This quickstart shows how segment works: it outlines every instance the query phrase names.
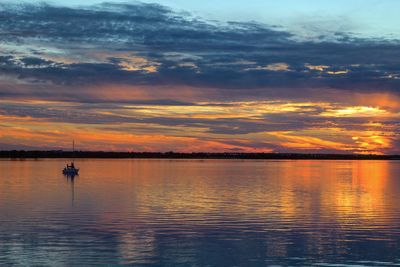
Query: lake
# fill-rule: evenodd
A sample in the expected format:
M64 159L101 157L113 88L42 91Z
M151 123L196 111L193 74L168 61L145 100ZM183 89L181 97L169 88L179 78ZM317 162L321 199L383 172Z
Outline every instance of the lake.
M78 159L75 164L80 168L80 175L72 179L63 176L60 171L69 160L59 159L36 160L0 160L0 265L69 266L105 265L158 266L274 266L387 266L400 265L400 161L357 161L281 160L184 160Z

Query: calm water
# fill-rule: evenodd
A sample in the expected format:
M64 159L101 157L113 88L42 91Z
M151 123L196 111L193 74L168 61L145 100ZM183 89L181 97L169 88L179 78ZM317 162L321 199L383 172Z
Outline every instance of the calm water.
M400 162L392 161L251 161L229 160L80 160L76 163L81 169L81 175L73 180L63 177L60 172L67 160L32 160L20 161L0 160L0 265L80 266L95 265L170 266L242 266L246 267L275 265L328 266L356 265L383 266L400 265Z

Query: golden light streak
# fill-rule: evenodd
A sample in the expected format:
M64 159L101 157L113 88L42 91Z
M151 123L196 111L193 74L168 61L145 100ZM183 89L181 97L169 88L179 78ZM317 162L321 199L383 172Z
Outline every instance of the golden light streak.
M128 58L124 58L124 59L125 60L118 64L125 70L130 71L144 71L150 73L152 73L157 72L159 64L154 62L151 62L145 58L141 57L132 57Z
M338 71L328 71L325 73L332 75L342 75L346 74L350 72L350 70L342 70Z
M352 106L354 107L348 107L333 109L329 109L324 112L320 114L321 116L334 117L375 117L388 116L389 112L378 107L356 106Z
M191 105L183 106L179 105L175 106L147 105L136 106L126 105L123 108L132 109L132 112L137 112L153 116L163 116L174 115L175 117L182 118L186 117L191 118L217 119L220 118L244 118L253 119L262 118L267 114L278 114L302 112L308 112L314 110L315 106L315 103L306 102L302 103L285 103L273 101L251 101L247 102L227 102L223 103L219 102L200 102L195 105ZM325 103L319 103L319 106L327 107L329 105Z
M326 69L329 69L330 67L331 66L323 65L316 65L306 64L305 67L310 70L317 70L322 72L323 71Z
M280 144L284 147L296 149L300 150L309 149L317 150L324 149L331 149L335 150L337 149L346 151L347 150L352 150L353 148L348 145L348 144L336 141L328 140L308 135L304 136L305 133L281 132L277 132L273 133L268 133L277 137L281 140Z
M277 63L273 63L265 66L259 66L250 68L246 68L245 71L256 70L260 70L277 71L290 71L290 67L287 63L281 62Z

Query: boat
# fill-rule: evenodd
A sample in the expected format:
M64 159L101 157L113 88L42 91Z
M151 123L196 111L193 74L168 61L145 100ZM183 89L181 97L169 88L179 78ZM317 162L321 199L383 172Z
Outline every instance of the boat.
M64 175L73 177L74 176L78 175L79 171L79 168L76 168L74 163L75 159L74 158L75 153L74 144L74 139L72 144L73 150L73 160L70 165L67 164L64 168L62 172Z
M64 167L63 171L62 171L64 175L71 176L73 176L78 175L79 171L79 168L76 168L73 161L72 163L71 161L71 165L66 164L68 165L65 167Z

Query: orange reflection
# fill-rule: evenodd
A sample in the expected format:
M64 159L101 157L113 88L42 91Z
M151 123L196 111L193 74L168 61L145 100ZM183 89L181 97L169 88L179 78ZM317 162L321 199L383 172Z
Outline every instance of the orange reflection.
M398 190L395 177L399 170L398 162L382 161L251 161L215 160L79 160L79 167L86 171L78 179L74 204L75 208L84 207L85 213L96 214L96 225L99 232L119 232L121 252L128 262L136 257L135 249L140 242L147 242L149 254L153 252L154 238L152 231L145 231L138 237L138 230L150 224L156 228L175 227L192 232L224 225L225 230L245 224L247 231L280 233L277 247L270 246L267 254L285 256L290 243L285 232L302 232L310 241L303 245L313 252L326 253L328 248L324 245L327 230L335 229L335 233L329 241L341 240L341 245L345 245L345 234L351 231L367 231L396 226L394 213L398 212L397 202ZM0 179L0 194L9 201L26 201L27 205L18 210L19 216L25 216L38 211L30 208L30 203L48 203L53 209L70 201L70 195L60 183L55 181L66 160L41 160L37 161L0 161L0 169L10 169L7 179ZM272 242L278 240L272 235L266 235L267 241ZM345 249L345 247L334 247L334 249ZM43 183L49 186L36 186ZM88 206L88 202L96 204Z

